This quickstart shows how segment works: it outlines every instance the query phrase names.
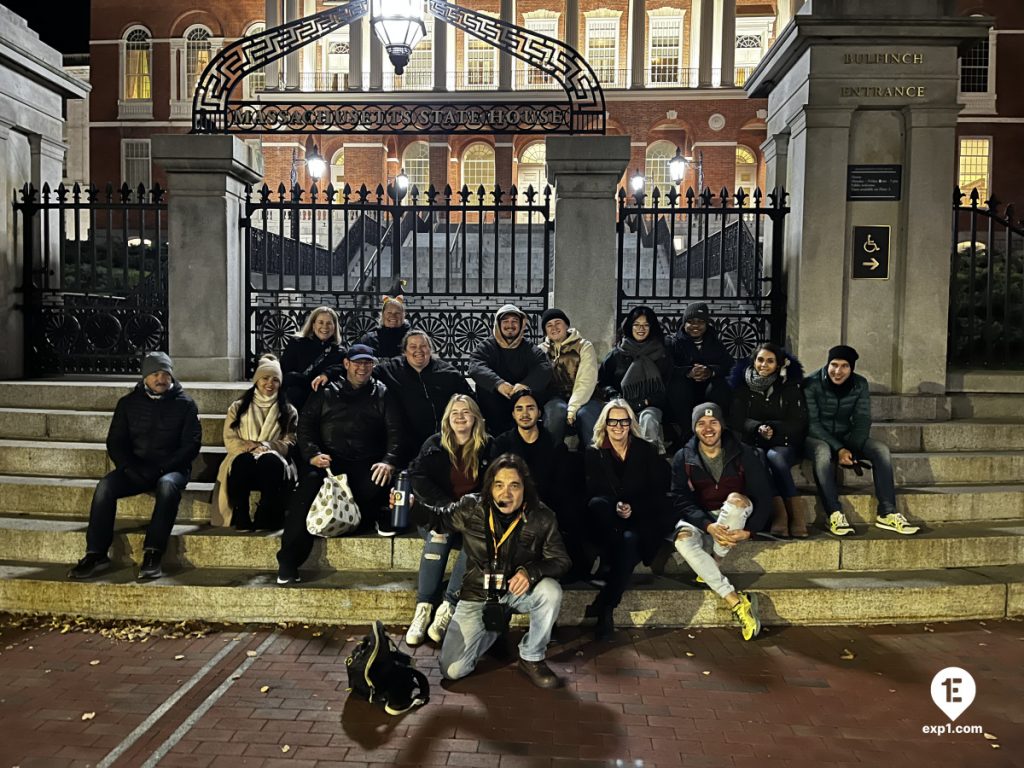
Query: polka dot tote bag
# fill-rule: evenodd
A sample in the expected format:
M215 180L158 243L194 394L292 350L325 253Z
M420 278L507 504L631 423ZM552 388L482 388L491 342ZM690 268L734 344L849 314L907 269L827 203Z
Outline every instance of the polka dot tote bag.
M329 471L307 515L306 526L310 534L323 537L335 537L355 532L361 521L361 513L354 499L345 474L332 475Z

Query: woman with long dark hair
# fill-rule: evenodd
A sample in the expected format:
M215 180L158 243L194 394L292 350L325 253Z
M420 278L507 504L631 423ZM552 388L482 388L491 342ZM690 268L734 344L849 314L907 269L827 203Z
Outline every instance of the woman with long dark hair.
M342 365L344 358L341 342L339 319L334 309L322 305L311 311L302 328L288 344L282 354L281 367L284 373L283 383L289 400L299 412L315 387L314 383L322 375L326 376L328 368Z
M608 399L620 397L627 401L637 416L639 434L654 446L659 454L665 454L663 419L667 403L667 387L671 371L671 357L665 345L663 328L653 310L646 306L638 306L629 312L618 329L617 343L603 361L599 371L598 381Z
M249 389L229 407L223 429L223 439L227 454L218 471L218 491L215 498L214 524L228 525L238 530L276 530L282 528L287 495L294 485L298 473L289 453L295 447L298 418L297 411L289 402L282 384L282 369L275 355L265 355L260 360ZM251 491L260 491L260 498L254 518L250 517L250 495Z
M808 537L806 520L793 505L793 498L798 494L790 469L802 460L802 448L808 432L808 411L802 387L804 378L802 365L796 358L777 345L767 342L756 346L749 359L738 361L728 379L734 391L728 424L746 443L765 451L776 494L774 501L771 534L778 536Z

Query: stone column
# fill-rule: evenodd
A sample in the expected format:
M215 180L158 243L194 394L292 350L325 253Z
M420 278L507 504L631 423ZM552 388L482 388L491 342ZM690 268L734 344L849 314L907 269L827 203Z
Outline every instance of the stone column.
M286 88L290 90L297 90L300 86L300 55L299 51L293 51L285 55L286 84ZM300 18L299 5L299 0L285 0L285 21L289 22Z
M565 0L565 22L564 41L573 49L578 50L579 46L579 0Z
M367 24L367 18L365 16L350 25L348 89L355 91L363 91L363 55L365 31Z
M714 0L699 0L700 11L698 87L711 87L712 83L713 43L714 25Z
M499 66L498 91L511 91L513 83L513 56L503 51L499 51ZM515 0L500 0L500 19L508 23L515 23Z
M547 180L556 190L555 210L558 224L555 230L555 252L552 303L566 312L576 327L586 330L586 336L594 343L599 358L604 356L614 343L618 281L611 278L617 274L616 187L626 167L630 155L629 136L595 136L575 137L553 136L546 139Z
M370 45L369 49L370 53L370 63L369 90L374 91L379 91L383 89L383 69L384 51L383 46L379 39L371 28L369 33ZM388 66L393 75L393 67L388 60Z
M191 380L236 381L243 379L248 340L244 339L244 319L248 309L246 302L242 231L238 225L245 184L258 182L263 176L263 155L233 136L177 134L152 136L153 162L164 167L172 194L168 198L168 260L169 352L175 363L176 377Z
M265 28L269 30L274 27L280 26L281 22L279 11L280 7L280 0L265 0ZM280 60L276 60L265 67L266 81L268 88L276 89L279 87L280 69Z
M632 0L631 5L632 10L630 23L632 60L631 58L630 89L642 89L645 85L646 37L646 0Z
M720 85L724 88L733 88L735 83L735 57L736 35L736 0L722 0L723 17L722 22L721 49L721 72Z
M447 84L448 70L447 66L448 50L448 25L435 17L433 21L433 91L443 92L447 90Z

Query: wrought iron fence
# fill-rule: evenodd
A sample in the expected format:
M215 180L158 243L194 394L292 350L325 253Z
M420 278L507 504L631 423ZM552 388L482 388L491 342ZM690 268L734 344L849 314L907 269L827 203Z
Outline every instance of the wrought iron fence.
M964 193L957 187L954 191L949 305L948 362L952 365L1020 369L1024 368L1024 220L1014 218L1014 205L1003 207L997 200L982 201L977 189L971 191L968 205L963 205Z
M688 304L702 301L710 306L720 338L737 359L749 354L757 342L768 340L782 343L785 331L786 295L782 271L784 220L789 211L784 190L780 188L764 196L759 188L750 195L741 189L731 196L724 187L717 198L707 188L698 196L689 188L684 197L673 187L664 194L656 187L649 198L643 193L628 194L621 188L618 194L618 259L619 287L617 312L620 318L636 306L648 305L657 313L667 333L677 331ZM770 243L770 261L765 261L765 240Z
M153 189L106 186L102 195L94 184L83 190L77 183L70 190L61 183L54 191L45 183L40 191L27 184L14 202L14 237L22 255L21 308L23 312L27 376L75 373L137 373L142 355L148 351L168 349L166 194L157 184Z
M437 354L462 368L475 345L491 333L494 310L504 303L515 303L533 319L532 335L539 331L539 316L547 306L551 255L551 190L483 188L438 191L432 186L423 194L414 186L406 196L380 186L372 192L364 186L354 191L346 184L341 190L279 186L275 194L267 187L249 193L241 223L245 233L248 309L246 320L249 371L264 352L281 353L288 340L300 329L309 310L325 304L339 311L345 342L354 342L377 324L381 295L404 292L410 323L430 334ZM304 219L318 223L316 227L293 226Z

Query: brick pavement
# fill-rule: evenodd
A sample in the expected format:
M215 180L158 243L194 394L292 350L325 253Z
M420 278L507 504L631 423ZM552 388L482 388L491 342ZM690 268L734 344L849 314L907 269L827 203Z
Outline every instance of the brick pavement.
M1024 766L1024 623L1013 621L870 627L769 628L756 642L744 643L733 629L620 629L614 643L594 644L576 628L563 630L548 658L568 686L555 692L538 691L515 672L511 662L486 658L472 677L441 686L433 647L416 648L417 663L431 678L432 698L428 707L398 719L346 694L345 657L365 627L215 628L204 637L153 637L146 642L125 642L96 635L11 626L6 620L0 628L0 766L95 766L169 698L220 654L215 664L112 764L139 767L177 730L180 735L158 765L204 768L217 766L302 767L407 765L530 768L572 766L828 766L852 765ZM945 666L963 666L977 679L978 696L956 725L980 725L992 735L923 735L922 727L948 721L929 698L931 676ZM182 724L201 707L208 708L194 723ZM211 707L209 696L229 685Z

